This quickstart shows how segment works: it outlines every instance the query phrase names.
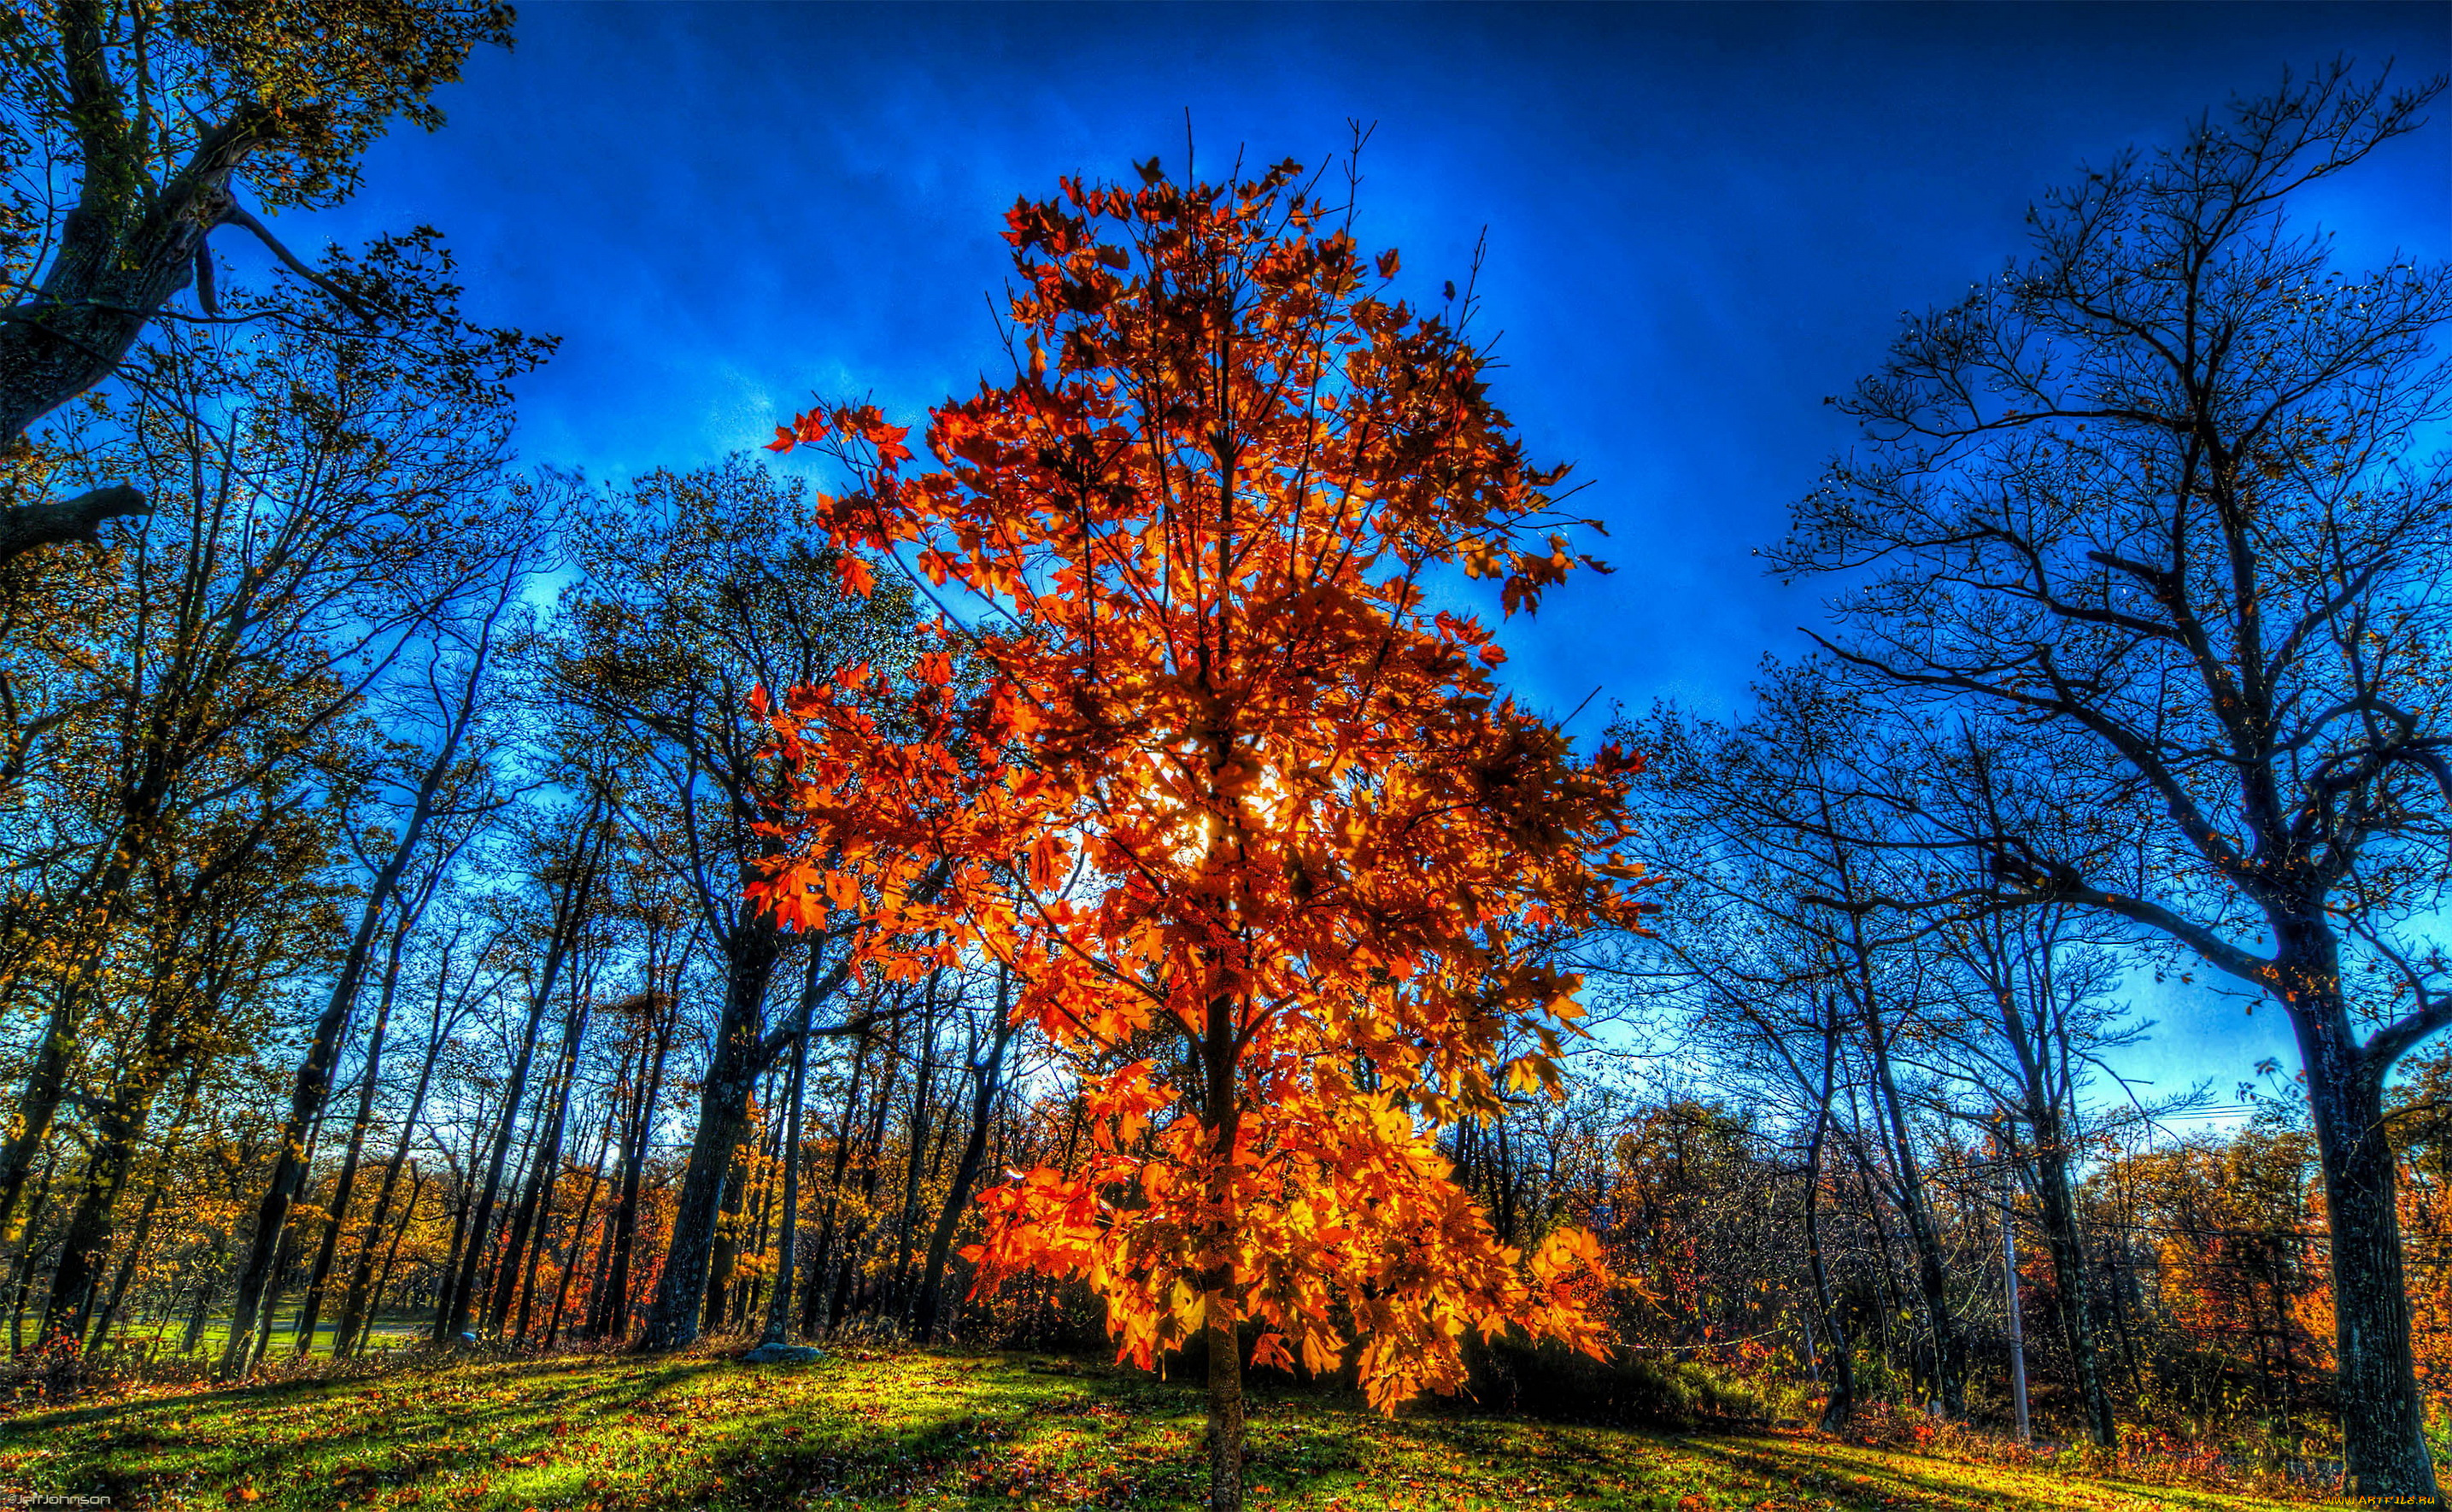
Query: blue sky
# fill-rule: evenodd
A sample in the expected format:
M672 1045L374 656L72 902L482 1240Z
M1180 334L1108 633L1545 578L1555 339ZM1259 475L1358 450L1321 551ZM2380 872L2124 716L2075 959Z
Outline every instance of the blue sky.
M1188 108L1201 168L1290 157L1317 164L1346 146L1349 117L1376 125L1362 162L1362 241L1404 250L1405 279L1423 296L1463 274L1485 226L1484 328L1504 331L1496 393L1541 457L1574 461L1617 574L1574 584L1506 635L1519 689L1559 714L1600 688L1578 731L1663 696L1726 710L1764 653L1796 651L1818 598L1765 581L1751 557L1847 434L1823 400L1874 365L1903 311L1948 300L2018 252L2028 202L2126 144L2168 142L2195 112L2343 54L2415 80L2452 67L2452 6L1888 6L890 8L527 4L512 52L488 51L442 97L449 126L380 143L352 204L283 228L305 242L431 223L449 236L481 319L561 335L561 354L522 386L523 454L612 477L754 446L812 392L870 393L899 422L1000 366L984 293L1002 284L1001 211L1071 172L1114 179L1155 151L1180 177ZM2452 256L2452 107L2304 205L2351 262ZM2148 1005L2224 1098L2260 1055L2289 1052L2278 1016L2188 996Z

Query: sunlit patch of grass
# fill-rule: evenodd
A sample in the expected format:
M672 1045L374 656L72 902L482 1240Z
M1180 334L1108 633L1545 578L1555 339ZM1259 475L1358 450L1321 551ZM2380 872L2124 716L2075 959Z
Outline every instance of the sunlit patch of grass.
M1196 1508L1204 1500L1203 1415L1198 1387L1015 1355L852 1351L814 1365L743 1367L710 1353L408 1364L373 1377L213 1391L186 1390L23 1415L0 1424L0 1490L109 1496L115 1509L252 1506L269 1512L396 1507L631 1512L684 1508ZM1678 1437L1491 1417L1431 1415L1391 1421L1309 1396L1256 1392L1251 1404L1249 1478L1254 1506L1339 1512L1515 1512L1519 1509L1658 1509L1662 1512L1897 1512L1908 1509L2243 1512L2280 1505L2251 1499L2079 1481L1797 1439Z
M217 1360L227 1343L228 1319L215 1317L201 1330L197 1348L183 1355L178 1346L186 1340L187 1325L184 1321L165 1321L123 1326L114 1332L109 1347L111 1351L140 1352L150 1342L155 1359ZM376 1321L370 1332L370 1346L377 1350L410 1346L425 1340L429 1330L424 1321L387 1316ZM273 1358L288 1358L294 1351L294 1312L277 1314L268 1347ZM312 1353L329 1356L336 1327L336 1317L328 1312L320 1320Z

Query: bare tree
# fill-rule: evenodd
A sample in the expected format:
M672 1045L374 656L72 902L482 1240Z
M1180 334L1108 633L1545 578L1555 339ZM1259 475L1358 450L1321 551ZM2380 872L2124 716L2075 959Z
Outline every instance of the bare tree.
M2176 147L2120 155L2032 212L2032 255L1953 306L1909 320L1883 367L1845 401L1867 442L1803 502L1773 561L1785 575L1846 571L1835 650L1872 681L1903 698L1955 702L2009 724L2062 811L2092 818L2048 833L1971 835L2015 897L2099 910L2265 992L2288 1013L2300 1045L2327 1196L2349 1491L2365 1496L2435 1496L2413 1364L2383 1087L2397 1058L2452 1019L2442 949L2418 937L2442 903L2452 801L2446 686L2449 476L2413 454L2452 398L2433 340L2452 307L2447 271L2405 263L2346 276L2331 267L2326 241L2287 225L2289 197L2416 127L2442 81L2398 94L2338 65L2197 123Z

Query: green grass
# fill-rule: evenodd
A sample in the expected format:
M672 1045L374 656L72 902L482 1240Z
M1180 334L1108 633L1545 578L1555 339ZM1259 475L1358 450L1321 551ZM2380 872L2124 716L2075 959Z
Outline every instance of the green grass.
M178 1344L185 1339L187 1325L184 1320L131 1324L113 1331L112 1347L140 1352L148 1337L156 1341L155 1358L176 1357ZM405 1346L424 1341L430 1333L430 1320L405 1313L395 1315L387 1313L374 1323L369 1332L370 1345L376 1348ZM204 1328L194 1358L217 1360L227 1340L228 1318L210 1318ZM288 1359L294 1350L295 1310L277 1315L268 1348L276 1358ZM312 1354L329 1356L337 1321L327 1315L319 1321Z
M401 1365L368 1377L228 1389L154 1388L158 1394L0 1420L0 1491L109 1496L113 1509L249 1507L319 1512L345 1507L649 1509L1197 1507L1204 1492L1199 1389L1026 1355L849 1352L815 1365L745 1367L708 1353ZM1570 1508L1878 1512L1928 1509L2245 1512L2283 1503L1960 1464L1796 1438L1680 1436L1434 1413L1391 1421L1310 1397L1259 1392L1250 1414L1252 1504L1338 1512L1510 1512Z
M187 1330L185 1321L130 1325L113 1332L113 1346L140 1349L148 1336L158 1341L156 1358L174 1354ZM370 1345L377 1347L408 1345L425 1340L430 1334L430 1320L405 1314L378 1319L369 1329ZM277 1315L267 1349L285 1359L294 1350L295 1312ZM227 1339L228 1319L213 1318L203 1328L197 1355L217 1358ZM312 1354L329 1356L337 1322L328 1316L319 1320Z

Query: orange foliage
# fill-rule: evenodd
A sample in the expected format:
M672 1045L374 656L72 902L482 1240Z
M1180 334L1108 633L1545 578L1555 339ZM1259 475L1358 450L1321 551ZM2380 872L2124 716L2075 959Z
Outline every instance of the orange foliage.
M1286 164L1249 183L1084 189L1013 209L1015 382L935 409L925 438L938 467L906 476L904 434L865 405L822 409L779 429L777 449L820 443L857 481L823 509L836 542L908 567L923 591L961 591L916 664L791 690L769 709L789 782L778 807L790 855L752 893L799 928L851 910L861 969L909 978L973 950L1017 969L1017 1016L1081 1056L1096 1149L1078 1169L1022 1172L986 1192L980 1286L1024 1272L1085 1275L1106 1301L1121 1355L1147 1365L1200 1329L1262 1319L1256 1361L1328 1369L1358 1333L1361 1377L1377 1405L1462 1384L1461 1340L1515 1325L1597 1353L1598 1248L1582 1230L1554 1232L1528 1257L1501 1244L1432 1143L1440 1124L1494 1112L1503 1090L1554 1092L1580 981L1552 959L1565 932L1635 920L1640 870L1618 854L1631 756L1577 761L1561 733L1492 687L1500 654L1474 618L1428 607L1422 579L1444 565L1497 579L1506 611L1531 608L1578 563L1549 491L1565 470L1534 468L1483 386L1484 356L1445 323L1370 289L1371 265Z

